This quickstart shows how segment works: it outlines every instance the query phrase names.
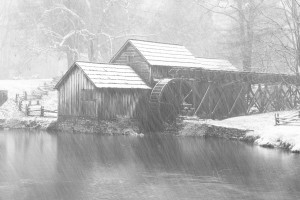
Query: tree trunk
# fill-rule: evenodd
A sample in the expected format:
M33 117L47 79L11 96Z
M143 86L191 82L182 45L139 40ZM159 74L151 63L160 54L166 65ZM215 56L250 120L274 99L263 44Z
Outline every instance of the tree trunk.
M253 28L254 20L254 2L251 0L250 3L250 8L245 8L245 2L242 0L237 0L237 7L239 11L239 20L240 34L241 52L243 71L251 71L252 63L253 40L254 34ZM246 19L247 14L248 15L248 19Z
M88 48L88 55L89 61L93 62L97 62L98 60L98 51L97 44L97 40L90 40Z
M75 53L70 51L66 51L67 60L68 64L68 68L70 68L77 59L78 61L78 55Z

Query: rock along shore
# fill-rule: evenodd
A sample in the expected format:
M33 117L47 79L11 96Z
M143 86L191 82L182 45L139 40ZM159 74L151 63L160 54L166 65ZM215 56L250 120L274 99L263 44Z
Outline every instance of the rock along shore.
M266 113L262 114L252 115L246 116L236 117L218 121L219 120L203 120L196 118L184 118L178 123L178 127L177 136L189 136L212 137L217 137L221 138L234 140L238 140L268 148L279 148L290 151L296 153L300 153L300 126L283 125L275 126L274 113ZM284 112L280 112L280 114L287 114L294 111L286 111Z
M0 130L16 129L33 130L37 130L53 132L58 132L81 133L95 133L105 135L123 135L140 136L144 136L137 124L134 120L123 118L118 119L109 121L104 121L98 122L94 120L84 119L79 119L59 121L55 118L28 117L21 117L23 118L0 119Z

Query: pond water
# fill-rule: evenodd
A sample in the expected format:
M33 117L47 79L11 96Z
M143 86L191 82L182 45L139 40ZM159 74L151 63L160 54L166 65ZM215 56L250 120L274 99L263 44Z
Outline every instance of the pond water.
M235 141L230 141L212 138L208 139L200 138L187 138L167 136L161 137L143 137L103 136L88 134L69 134L65 133L53 134L43 132L4 131L0 133L0 200L14 199L39 200L68 199L72 200L83 199L181 199L267 199L300 199L300 158L299 154L293 154L278 150L262 148Z

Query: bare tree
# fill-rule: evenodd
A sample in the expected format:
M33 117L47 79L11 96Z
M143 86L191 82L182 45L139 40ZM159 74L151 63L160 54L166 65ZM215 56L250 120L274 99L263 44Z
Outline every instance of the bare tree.
M300 61L300 14L299 12L300 4L298 0L279 0L272 9L273 12L263 13L266 18L271 26L272 30L271 35L273 40L269 40L269 45L273 48L275 53L279 56L284 64L289 67L290 70L299 75Z
M254 39L257 33L256 28L257 22L260 15L260 11L263 6L264 0L217 0L213 1L201 0L197 0L198 4L199 5L204 8L208 11L213 13L216 15L220 15L226 17L228 22L228 28L226 32L229 33L230 37L234 38L235 34L237 37L237 41L231 41L231 44L234 44L234 46L239 48L240 57L242 61L242 67L244 71L251 71L252 69L253 47L254 43Z

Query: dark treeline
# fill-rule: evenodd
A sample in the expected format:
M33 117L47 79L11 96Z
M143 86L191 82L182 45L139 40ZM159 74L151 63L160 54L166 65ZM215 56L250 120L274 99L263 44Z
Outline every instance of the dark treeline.
M15 76L27 76L37 74L43 77L58 75L76 60L83 60L97 62L107 62L128 38L132 38L170 43L182 44L198 57L217 58L227 59L242 70L264 72L298 73L300 61L300 42L299 7L300 1L296 0L184 0L162 0L158 1L148 0L26 0L22 1L14 0L0 2L1 9L0 20L0 38L1 46L0 51L1 73L0 78L11 78Z

